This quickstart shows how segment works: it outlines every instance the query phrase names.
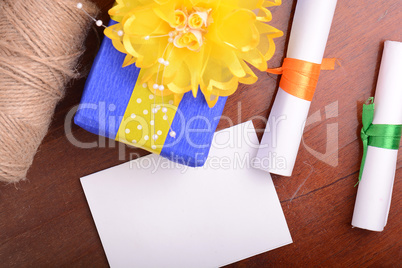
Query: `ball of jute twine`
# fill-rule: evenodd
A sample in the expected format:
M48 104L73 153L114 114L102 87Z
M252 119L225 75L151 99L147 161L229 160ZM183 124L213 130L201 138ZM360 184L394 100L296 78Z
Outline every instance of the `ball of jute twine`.
M83 43L92 21L85 13L77 9L77 0L1 0L0 5L0 180L8 183L17 182L25 178L37 150L48 129L57 102L63 97L66 84L71 78L77 77L77 62L83 51ZM89 2L82 1L88 14L96 15L96 7Z

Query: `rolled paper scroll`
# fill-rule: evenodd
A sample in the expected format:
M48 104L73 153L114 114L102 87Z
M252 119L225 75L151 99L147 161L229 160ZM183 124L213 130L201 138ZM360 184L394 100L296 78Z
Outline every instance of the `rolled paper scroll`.
M320 69L337 1L335 0L299 0L297 4L292 27L287 54L283 67L283 74L279 89L273 106L267 124L256 159L253 163L254 167L285 176L291 176L295 163L310 105ZM288 81L285 75L285 70L294 68L297 70L291 70L295 75L300 74L296 81ZM299 84L306 92L301 92L296 88ZM288 85L291 84L292 90L285 89L283 85ZM314 77L307 77L306 75Z
M377 146L386 147L379 145L373 144L369 137L368 148L362 163L361 178L357 194L352 222L352 226L373 231L382 231L386 225L390 207L393 186L395 175L399 143L391 149L381 148ZM377 85L376 94L374 99L375 105L374 116L372 122L373 126L396 130L398 132L402 123L402 106L400 103L402 99L402 42L385 41L384 50ZM370 106L365 105L363 117L367 117L368 112L370 116ZM364 138L364 131L370 136L370 128L366 131L364 125L362 136ZM399 135L398 139L400 139L400 132L391 134L395 140L395 135ZM379 139L377 134L375 141Z

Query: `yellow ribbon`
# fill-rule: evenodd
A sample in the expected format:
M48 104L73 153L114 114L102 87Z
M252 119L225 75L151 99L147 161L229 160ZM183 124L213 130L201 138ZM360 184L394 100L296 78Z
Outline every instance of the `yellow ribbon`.
M178 107L174 105L174 95L164 96L159 96L150 92L147 84L141 84L142 79L144 72L141 70L138 77L137 82L135 86L119 128L116 138L116 140L137 147L145 149L153 153L160 154L168 134L169 134L171 124L175 116Z

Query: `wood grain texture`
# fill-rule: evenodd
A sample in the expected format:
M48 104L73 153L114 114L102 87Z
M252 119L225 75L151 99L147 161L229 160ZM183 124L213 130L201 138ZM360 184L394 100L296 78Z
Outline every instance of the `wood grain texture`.
M311 107L309 120L292 178L272 176L294 241L295 243L233 264L226 267L309 267L313 266L332 267L368 266L375 267L395 267L401 264L401 225L402 153L399 154L393 196L388 224L382 234L353 228L350 226L357 188L353 187L357 179L362 152L362 146L359 139L361 110L362 103L370 96L374 95L384 40L402 41L401 12L401 0L388 0L345 1L339 0L325 55L339 58L342 66L333 71L323 72ZM127 161L132 157L148 154L142 150L126 147L89 133L73 125L71 129L64 127L70 110L79 103L82 94L85 77L70 85L63 102L58 105L50 131L43 142L28 174L28 180L17 185L0 185L0 267L52 267L56 266L77 267L107 267L108 264L79 181L81 177ZM276 76L259 73L259 81L251 86L241 86L235 95L229 97L218 129L252 119L261 137L279 82ZM284 37L277 39L277 51L269 66L276 67L280 65L285 52L296 1L283 1L282 6L273 8L273 25L284 31ZM87 52L84 56L82 68L87 74L99 43L100 30L94 30L88 38ZM106 12L113 4L112 0L95 0L103 13L101 20L108 21ZM84 149L75 146L66 138L73 136L79 141L92 144L92 148ZM338 145L327 151L328 140Z

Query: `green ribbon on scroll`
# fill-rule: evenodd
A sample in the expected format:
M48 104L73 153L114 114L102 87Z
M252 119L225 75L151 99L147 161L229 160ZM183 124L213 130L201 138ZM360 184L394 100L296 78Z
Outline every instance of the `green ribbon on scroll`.
M371 96L363 106L362 120L363 126L361 133L361 137L363 144L363 154L359 177L359 181L356 185L360 182L365 164L368 146L394 150L398 150L400 142L402 131L402 125L378 124L372 124L374 115L375 105L373 101L375 99Z

